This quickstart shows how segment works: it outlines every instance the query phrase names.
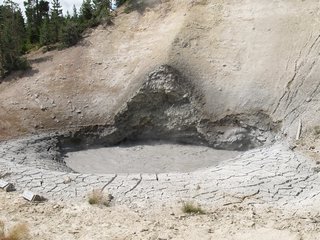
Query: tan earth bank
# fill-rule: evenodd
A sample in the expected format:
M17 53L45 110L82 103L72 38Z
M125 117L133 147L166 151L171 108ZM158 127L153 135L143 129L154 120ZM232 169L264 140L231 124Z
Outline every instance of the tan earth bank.
M17 193L6 193L0 190L0 217L9 227L19 222L27 222L33 239L212 239L307 240L320 239L320 184L318 154L320 150L319 137L319 97L320 7L318 1L278 0L271 1L263 0L194 0L148 1L144 0L139 10L126 14L119 10L111 25L99 27L87 32L83 41L76 46L65 50L30 54L33 69L26 73L13 74L0 84L0 157L0 176L2 180L14 183L17 189ZM163 64L169 65L178 71L194 85L202 99L201 114L215 124L233 121L243 126L249 123L253 118L267 116L278 126L272 143L238 154L213 166L209 166L190 172L139 172L127 174L110 173L102 174L74 173L56 159L56 153L47 142L56 143L54 138L44 141L35 134L75 129L84 126L111 124L118 111L126 103L133 103L142 96L133 94L143 86L147 75ZM93 189L100 189L114 196L110 207L89 206L87 196ZM182 212L181 207L184 201L199 202L207 214L201 215L189 215ZM27 189L48 197L48 202L38 204L27 202L20 195ZM152 151L145 147L145 156L152 157ZM163 151L170 154L170 144Z
M94 239L112 239L116 240L129 239L197 239L228 240L246 240L250 239L259 240L315 240L319 239L319 213L311 212L301 214L294 211L284 212L276 208L255 207L245 204L238 204L222 207L216 207L212 206L204 209L208 212L204 215L193 215L189 216L181 212L181 204L176 203L150 208L129 208L125 206L101 207L92 207L86 202L70 204L58 203L30 204L21 199L17 194L6 194L0 193L1 218L10 223L9 228L16 222L26 222L33 239L49 240L54 239L79 239L83 240Z

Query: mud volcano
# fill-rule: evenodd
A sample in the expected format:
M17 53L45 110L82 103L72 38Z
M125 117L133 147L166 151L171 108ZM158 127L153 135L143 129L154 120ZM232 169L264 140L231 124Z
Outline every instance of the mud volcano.
M209 116L204 110L204 101L200 91L188 79L170 66L164 65L149 74L140 88L136 90L120 109L109 124L82 127L68 131L63 131L35 136L15 141L13 148L4 150L6 155L11 156L9 160L44 169L63 171L73 171L85 173L138 173L187 172L219 164L220 162L238 155L240 151L244 151L270 144L274 141L278 126L264 112L244 113L226 115L220 118Z
M63 158L73 170L84 172L104 173L119 172L154 172L189 171L216 164L237 154L237 151L243 151L272 143L277 128L276 124L272 122L268 115L261 112L250 114L227 115L215 121L202 110L204 104L201 94L193 84L172 67L165 65L149 74L144 83L122 107L116 115L112 124L103 126L90 126L58 136L58 146ZM189 146L190 152L186 151Z

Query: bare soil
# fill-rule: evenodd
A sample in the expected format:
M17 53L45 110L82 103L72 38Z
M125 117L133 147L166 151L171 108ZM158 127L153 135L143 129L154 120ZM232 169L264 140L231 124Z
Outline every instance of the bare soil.
M39 204L32 204L25 201L17 194L0 192L0 219L7 223L8 228L18 223L27 223L33 240L69 239L91 240L106 239L118 240L133 239L180 239L245 240L315 240L320 239L318 231L320 227L318 223L319 215L311 212L302 214L294 212L288 212L284 213L276 209L265 209L258 206L252 206L244 204L239 204L218 208L201 206L207 212L203 215L189 215L182 212L182 203L175 203L159 206L154 206L146 209L136 208L129 208L125 206L115 206L107 207L91 206L86 200L72 204L47 202Z

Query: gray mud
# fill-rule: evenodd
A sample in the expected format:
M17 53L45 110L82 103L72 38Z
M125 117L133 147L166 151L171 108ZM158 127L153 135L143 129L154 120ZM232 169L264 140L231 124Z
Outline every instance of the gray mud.
M217 150L204 146L187 145L151 142L146 144L127 145L123 145L112 147L85 150L74 152L70 152L66 154L65 161L68 167L77 172L82 173L93 173L98 174L111 173L159 173L182 172L191 172L200 169L215 166L224 161L235 157L241 153L234 151Z

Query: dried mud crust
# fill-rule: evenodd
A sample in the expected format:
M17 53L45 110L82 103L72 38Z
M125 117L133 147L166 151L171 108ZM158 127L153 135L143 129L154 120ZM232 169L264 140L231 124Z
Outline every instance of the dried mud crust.
M320 200L320 194L319 175L315 169L315 163L301 155L291 151L283 142L272 146L251 150L244 153L235 158L217 166L190 173L155 174L113 174L99 175L52 171L23 165L9 159L10 153L10 144L0 146L1 152L7 152L0 159L1 175L3 179L14 183L19 191L28 189L42 194L50 199L60 199L67 200L85 198L92 189L103 188L114 196L117 203L136 204L144 204L162 202L171 202L175 200L186 200L190 199L208 204L230 204L248 201L253 204L268 204L280 206L311 206Z

